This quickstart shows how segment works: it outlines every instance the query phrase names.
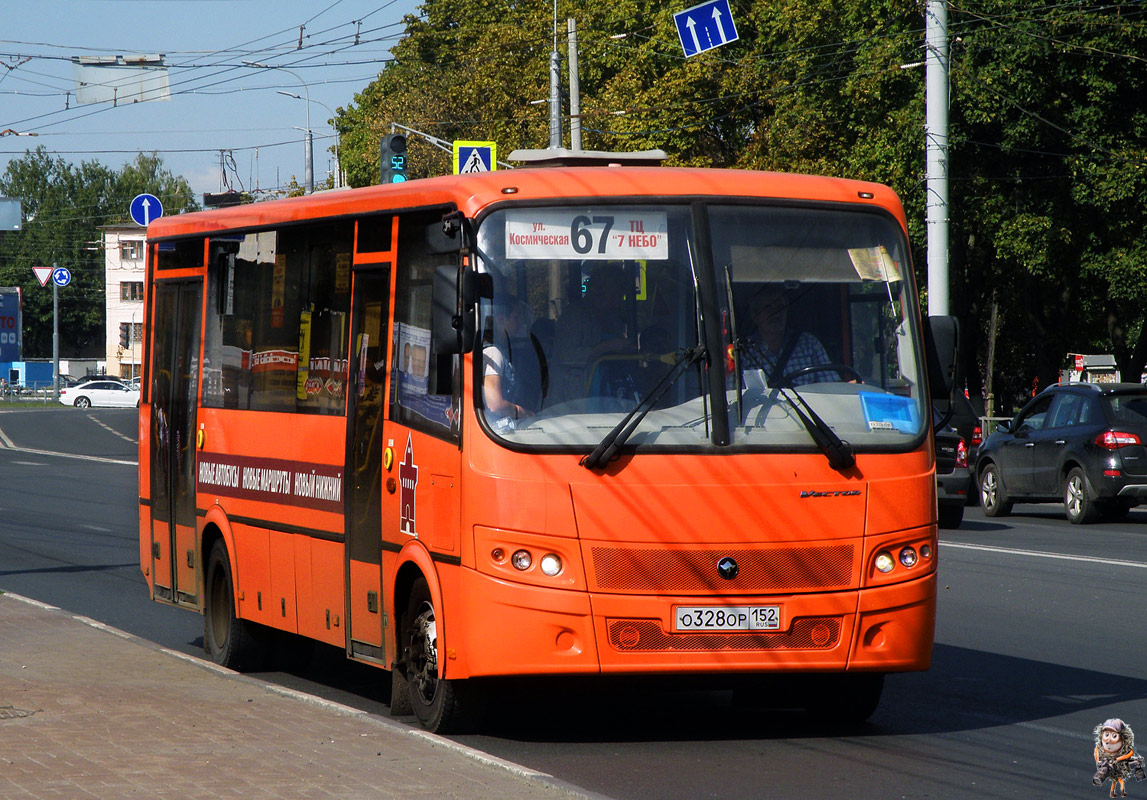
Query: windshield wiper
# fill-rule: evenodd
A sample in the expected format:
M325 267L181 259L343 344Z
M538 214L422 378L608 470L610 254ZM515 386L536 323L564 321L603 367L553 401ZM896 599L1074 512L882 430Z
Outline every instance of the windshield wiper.
M819 448L827 457L831 467L840 471L850 468L855 464L855 454L851 445L839 437L811 407L795 387L790 385L788 388L800 403L794 403L783 386L777 386L778 390L793 409Z
M617 452L652 408L685 371L705 354L705 347L701 344L683 351L674 365L636 406L609 432L593 450L578 462L590 470L602 468L612 460Z

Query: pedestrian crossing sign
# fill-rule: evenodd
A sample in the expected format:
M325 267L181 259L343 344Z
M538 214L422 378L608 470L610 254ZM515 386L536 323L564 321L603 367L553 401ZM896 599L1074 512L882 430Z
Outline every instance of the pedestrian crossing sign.
M480 141L453 141L453 174L468 174L492 171L496 169L496 143Z

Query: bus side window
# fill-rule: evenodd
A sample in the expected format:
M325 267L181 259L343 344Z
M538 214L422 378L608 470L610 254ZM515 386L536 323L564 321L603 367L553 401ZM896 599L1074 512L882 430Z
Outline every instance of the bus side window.
M300 226L212 238L207 311L202 402L208 407L342 415L344 411L348 357L346 351L353 224L344 222Z
M427 227L442 228L443 209L401 215L399 220L394 307L394 338L392 344L390 416L393 420L441 438L456 440L460 433L461 356L453 356L452 385L431 387L432 360L431 345L433 283L435 268L460 257L434 252L428 244Z

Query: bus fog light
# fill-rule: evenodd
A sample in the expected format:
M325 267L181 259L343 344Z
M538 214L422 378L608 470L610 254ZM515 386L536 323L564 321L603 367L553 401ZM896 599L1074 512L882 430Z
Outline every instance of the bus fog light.
M917 562L917 552L911 547L909 546L902 549L899 554L899 560L905 567L912 568Z
M514 552L511 558L511 562L516 569L523 571L529 569L532 565L532 555L526 550L522 549Z
M553 577L559 574L562 569L562 562L559 556L555 554L546 554L541 559L539 563L541 571L547 576Z
M920 546L920 556L925 559L930 559L932 555L932 550L930 545L925 544Z
M877 556L875 560L875 567L882 573L888 573L894 568L895 562L891 554L886 551L882 551Z
M499 563L504 562L505 558L505 553L504 549L500 547L495 547L491 552L491 557L494 562Z

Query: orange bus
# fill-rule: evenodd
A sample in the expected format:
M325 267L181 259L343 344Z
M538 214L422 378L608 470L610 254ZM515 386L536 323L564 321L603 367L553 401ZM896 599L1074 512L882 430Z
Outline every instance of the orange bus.
M885 674L929 667L936 602L937 515L930 395L950 393L955 331L950 317L921 321L901 204L885 186L824 177L657 167L561 167L435 178L160 218L148 227L145 367L139 424L140 558L153 599L203 613L206 653L220 665L253 668L279 631L323 642L390 672L392 714L413 714L429 730L450 731L472 722L494 676L673 675L748 678L782 673L813 681L804 700L841 716L865 718L877 707Z

